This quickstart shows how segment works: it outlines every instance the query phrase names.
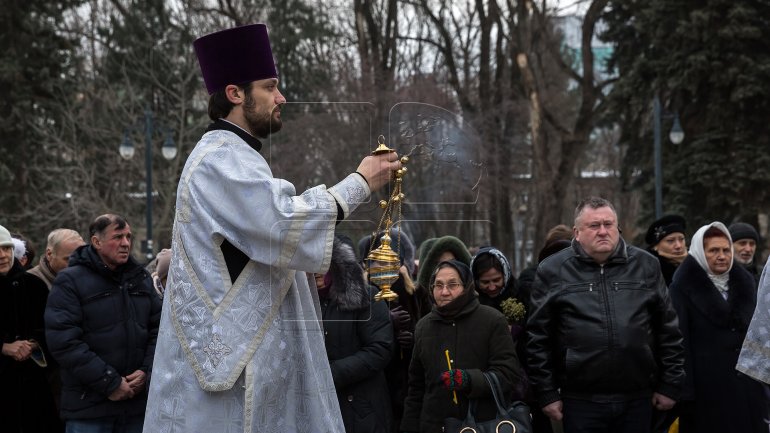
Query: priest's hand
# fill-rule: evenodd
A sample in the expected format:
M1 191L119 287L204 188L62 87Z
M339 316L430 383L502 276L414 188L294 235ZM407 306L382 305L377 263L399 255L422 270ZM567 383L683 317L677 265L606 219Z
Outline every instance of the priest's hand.
M367 156L363 159L356 171L365 178L372 192L379 190L388 183L392 176L392 173L402 167L397 152L389 152L384 154Z

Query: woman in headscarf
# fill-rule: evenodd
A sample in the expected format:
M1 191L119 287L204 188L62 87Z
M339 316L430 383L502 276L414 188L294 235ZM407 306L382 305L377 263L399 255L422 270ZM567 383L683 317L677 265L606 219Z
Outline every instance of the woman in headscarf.
M466 264L455 260L439 262L430 278L430 296L434 305L432 311L419 322L415 334L415 344L409 372L409 384L401 430L405 432L437 433L442 431L443 419L450 417L464 419L468 410L469 399L477 399L476 419L482 421L493 419L497 412L490 388L484 377L483 372L493 372L501 383L505 395L509 395L514 387L521 379L521 371L505 317L496 309L479 304L470 269Z
M501 302L516 295L516 283L511 271L511 267L508 260L501 251L493 247L483 247L473 256L470 266L473 274L474 282L476 288L479 296L479 300L482 305L490 306L502 312L502 310L500 306Z
M678 215L666 215L652 223L648 229L645 238L646 243L648 244L647 251L654 255L659 261L664 279L667 285L670 286L675 272L677 268L684 260L687 256L687 248L685 236L686 223L684 218Z
M715 432L767 433L768 426L765 420L768 414L762 385L734 369L756 304L756 296L753 277L741 266L733 266L732 241L726 226L718 221L700 228L692 238L689 255L676 272L670 290L673 304L678 314L680 328L684 339L686 380L680 403L680 433L696 433Z

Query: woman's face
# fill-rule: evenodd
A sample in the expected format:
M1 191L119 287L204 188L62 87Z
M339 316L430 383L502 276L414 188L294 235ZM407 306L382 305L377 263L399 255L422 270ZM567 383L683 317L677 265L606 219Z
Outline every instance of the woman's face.
M705 255L709 268L713 274L718 275L723 274L729 270L732 259L732 246L726 237L709 237L704 240L704 247Z
M491 298L498 296L502 289L504 284L504 274L495 268L493 267L481 273L478 279L478 290Z
M684 254L686 247L686 243L684 235L678 232L674 232L664 237L655 247L658 252L669 255L676 255L678 256Z
M464 288L459 272L450 266L445 267L440 269L436 275L432 289L434 298L437 306L441 307L449 303L456 298L463 292Z

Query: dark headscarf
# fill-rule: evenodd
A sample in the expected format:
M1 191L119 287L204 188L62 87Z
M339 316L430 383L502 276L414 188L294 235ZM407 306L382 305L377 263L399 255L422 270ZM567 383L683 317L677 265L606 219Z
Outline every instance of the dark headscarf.
M450 260L439 263L430 278L429 292L431 301L434 305L434 311L443 318L449 319L454 317L470 303L477 300L477 295L473 281L472 273L469 266L457 260ZM440 269L450 266L457 271L463 284L463 292L457 297L447 304L441 307L437 306L432 289L436 276Z

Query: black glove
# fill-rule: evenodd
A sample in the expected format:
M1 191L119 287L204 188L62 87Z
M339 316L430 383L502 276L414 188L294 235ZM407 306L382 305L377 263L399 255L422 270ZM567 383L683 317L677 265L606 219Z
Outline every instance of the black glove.
M400 331L408 329L411 319L410 314L403 309L400 305L390 310L390 318L392 322L394 329L397 333Z
M414 340L413 333L409 331L404 330L397 333L397 340L401 348L407 350L412 348L414 344Z

